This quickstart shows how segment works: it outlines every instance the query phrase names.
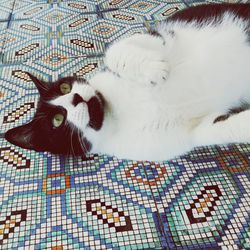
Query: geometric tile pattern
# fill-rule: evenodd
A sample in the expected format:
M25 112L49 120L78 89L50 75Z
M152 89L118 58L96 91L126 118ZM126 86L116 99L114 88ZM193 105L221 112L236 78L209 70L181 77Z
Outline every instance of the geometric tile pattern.
M22 169L29 168L30 166L30 160L28 159L21 153L16 150L11 148L12 147L4 147L0 148L0 161L1 161L8 164L8 166L12 166L16 168L17 169Z
M15 122L15 120L17 120L21 117L25 115L27 112L33 108L34 108L34 103L30 102L32 103L25 103L20 106L14 110L10 113L5 116L4 115L3 123L8 123Z
M4 132L8 129L30 121L35 111L38 93L26 72L30 72L47 81L53 81L60 77L72 75L88 78L101 68L104 51L111 42L137 32L143 32L168 16L186 7L207 2L222 2L218 0L184 0L92 0L0 0L0 194L0 249L51 249L55 250L76 249L197 249L250 249L250 144L236 144L196 148L187 154L167 162L138 162L111 157L107 155L91 155L87 158L58 156L45 152L36 152L19 148L4 140Z
M103 223L108 224L109 228L114 227L116 231L117 232L121 232L126 231L133 230L130 217L125 215L123 211L118 211L117 207L113 209L111 205L106 205L105 202L104 202L99 199L94 199L96 200L87 200L86 203L87 212L96 217L97 220L102 220Z
M27 211L25 210L22 210L18 211L13 211L9 216L8 215L4 221L0 221L0 244L2 245L4 240L7 239L8 239L9 235L14 232L15 228L20 226L20 224L26 220L26 215Z
M186 214L191 224L196 223L204 222L208 221L216 207L219 201L222 194L218 185L213 185L209 186L203 186L200 191L200 192L196 194L196 197L191 201L187 207L185 207Z

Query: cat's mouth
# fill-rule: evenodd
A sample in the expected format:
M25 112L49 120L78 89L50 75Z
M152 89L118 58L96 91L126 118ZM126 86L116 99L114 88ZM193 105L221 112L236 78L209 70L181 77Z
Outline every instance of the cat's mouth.
M91 97L86 103L88 108L89 116L89 122L88 126L94 129L95 130L100 130L103 124L105 107L105 103L104 99L101 94L97 92L95 96Z
M105 104L103 96L98 92L96 91L87 84L83 84L85 85L80 85L81 89L75 89L76 92L73 95L71 102L75 108L79 105L83 104L85 108L87 104L88 113L89 117L89 121L87 125L87 126L93 128L91 129L97 130L101 129L103 123L104 115L104 108ZM83 95L79 94L82 93Z

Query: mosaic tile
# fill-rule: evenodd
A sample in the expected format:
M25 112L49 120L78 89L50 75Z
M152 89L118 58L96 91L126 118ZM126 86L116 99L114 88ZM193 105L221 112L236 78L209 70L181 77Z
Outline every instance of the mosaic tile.
M43 2L38 2L27 0L21 1L23 0L17 0L15 3L14 8L12 14L12 20L18 20L35 18L38 15L42 15L44 11L44 13L48 13L48 11L51 15L53 12L53 5L47 4L46 4ZM65 11L61 13L59 13L53 17L55 18L54 19L60 20L62 17L62 16L66 16L68 13Z
M113 17L110 16L121 12L114 12L107 14L104 15L105 17L89 27L89 32L94 36L102 40L105 47L105 49L108 45L116 40L120 39L123 37L131 35L135 33L141 33L146 31L147 30L145 24L142 22L131 22L130 24L126 24L123 20L118 22L113 20ZM137 20L139 19L137 16Z
M3 55L3 49L6 38L6 31L8 26L8 22L2 21L4 22L0 22L0 64L2 63L3 57L2 59Z
M37 16L37 15L41 15L45 14L49 18L51 22L59 21L64 18L68 15L85 14L96 13L96 4L92 1L79 1L69 0L65 1L47 0L49 1L41 0L35 0L37 1L29 0L16 0L15 3L12 15L12 19L24 19L33 18Z
M20 188L12 196L10 195L8 201L1 204L1 211L0 226L3 232L2 237L0 232L1 244L8 249L12 249L20 247L25 246L26 242L27 234L30 238L34 238L32 234L36 231L37 223L42 221L43 217L47 215L42 212L44 205L44 201L43 196L39 194L37 187L36 179L32 182L30 181L29 187L27 184L23 184L19 181L16 186ZM35 247L33 242L27 246L31 248ZM40 238L43 235L36 235L36 240ZM24 195L25 191L34 195ZM23 204L21 208L19 204Z
M192 249L210 248L231 247L239 248L243 241L247 243L247 224L249 219L247 211L250 212L250 199L248 189L248 184L250 176L249 169L250 158L248 145L233 144L229 146L216 147L198 148L187 155L172 161L165 163L167 170L163 176L162 181L152 188L160 216L163 223L167 242L171 249L176 247ZM225 231L229 235L233 232L233 239L228 241ZM147 174L153 174L154 168L151 164ZM242 217L237 223L233 222L239 218L238 216ZM234 227L234 232L229 230ZM241 236L244 231L244 237Z
M161 14L163 15L163 18L174 12L174 7L177 8L181 9L187 6L183 2L173 1L167 1L147 0L138 0L136 1L105 1L105 3L104 8L108 8L107 4L107 2L109 6L120 6L122 9L127 10L132 14L136 16L142 16L147 20L151 20Z
M45 25L43 20L39 19L40 18L30 20L14 21L10 23L8 31L6 32L3 53L4 53L3 60L5 62L25 61L33 59L33 60L37 60L41 59L49 61L62 62L70 57L87 56L85 55L91 56L103 53L104 47L100 37L95 36L95 35L90 28L98 22L95 15L91 15L85 18L82 18L78 16L69 16L68 19L56 24L48 22Z
M96 1L78 1L66 0L68 1L63 1L59 2L59 4L60 8L68 10L71 10L75 12L73 13L84 13L82 14L96 13L97 5L95 2Z
M169 15L170 16L176 12L185 8L186 6L186 4L182 2L175 2L171 3L171 2L166 5L167 4L162 4L161 8L158 11L154 12L151 16L152 20L162 21L166 19Z
M139 1L131 2L125 7L127 8L132 12L136 14L143 14L145 18L150 19L151 14L152 14L160 9L161 9L162 5L158 2L153 0L148 1L141 0L137 0Z
M14 0L1 0L0 3L0 19L1 23L3 21L8 21L12 12L14 5Z
M119 9L117 10L105 12L103 14L103 18L106 19L111 20L117 23L120 23L126 26L133 24L143 23L145 20L143 15L135 14L127 9Z
M8 190L8 199L2 197L1 202L0 228L3 232L2 243L10 248L18 248L27 247L32 248L58 247L63 245L69 249L74 245L74 249L100 249L125 247L140 249L154 249L161 248L159 229L157 228L159 221L153 204L150 205L130 190L126 190L118 192L116 183L109 182L108 186L99 174L99 170L109 172L119 161L106 156L94 158L99 164L99 168L95 167L95 174L93 171L91 162L94 156L90 156L88 161L74 159L68 159L58 156L54 156L47 153L37 153L43 160L43 167L31 164L25 168L16 168L10 179L3 167L0 172L1 183L0 188ZM11 151L20 158L25 159L29 158L33 160L34 153L26 150L26 158L21 153L19 149L12 147ZM27 171L28 167L39 169L42 175L30 170L24 182L17 173L21 171ZM10 159L4 163L10 168L13 164ZM72 165L67 165L73 160L76 168ZM3 152L7 152L7 148L1 148ZM88 183L84 180L89 176ZM14 241L14 236L19 241ZM8 210L9 206L14 209ZM21 203L21 206L14 206ZM4 190L0 193L4 195Z
M98 2L101 9L107 10L110 9L125 8L130 4L128 3L134 2L136 1L124 0L99 0Z
M90 186L89 190L85 186L84 190L76 190L75 194L71 193L70 195L73 204L75 204L71 212L73 217L78 217L77 221L87 226L89 233L98 238L107 246L112 248L121 246L125 247L127 246L132 248L138 241L142 246L139 248L137 244L137 249L144 249L151 248L153 249L161 246L160 239L155 224L155 220L157 220L156 213L148 212L143 206L139 206L136 199L130 200L113 194L112 190L104 190L99 187L97 192L96 190L97 186ZM99 248L97 245L93 248ZM79 217L79 213L81 213L81 217Z
M36 103L38 97L37 92L32 84L33 89L29 90L22 89L17 87L14 89L9 90L0 86L0 88L3 98L0 99L7 100L0 105L4 108L0 112L0 121L1 127L0 132L4 132L9 129L17 125L20 125L26 122L30 121L33 116L35 111ZM0 82L6 84L10 83L9 86L13 86L13 84L8 81L4 81L0 80Z
M134 1L126 0L100 0L99 3L100 8L104 10L115 9L119 8L120 9L127 9L131 7L131 8L136 9L138 15L142 15L144 10L148 9L149 10L151 4L151 8L154 4L154 6L159 5L163 7L163 6L178 2L182 2L181 1L177 1L161 0L155 0L151 1L143 0L132 0ZM142 10L140 13L140 9ZM150 1L150 5L149 3Z
M222 2L233 3L242 2L244 1L233 0L229 0L225 1L221 0L207 0L209 1L203 0L198 0L196 1L189 0L185 1L188 6L194 6L202 4L211 3L224 3Z
M126 250L137 249L250 249L250 144L233 144L226 146L214 146L197 148L188 154L167 162L138 162L119 159L106 155L89 155L85 157L68 157L22 149L7 142L4 138L4 132L8 129L25 123L31 120L35 112L38 95L36 88L26 73L30 72L46 81L53 81L63 76L76 75L87 79L102 68L102 59L106 47L114 41L137 32L143 32L168 16L188 6L205 3L209 1L127 0L9 0L0 0L0 174L0 249L50 249L54 250L77 249L97 250L102 249Z

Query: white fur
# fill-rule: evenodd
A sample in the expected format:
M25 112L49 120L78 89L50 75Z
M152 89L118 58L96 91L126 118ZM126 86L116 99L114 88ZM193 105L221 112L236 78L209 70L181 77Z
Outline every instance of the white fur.
M55 105L62 105L68 110L68 120L84 131L85 136L92 144L92 153L105 153L119 157L140 160L166 160L187 152L196 146L235 142L250 142L250 110L234 115L227 120L213 124L214 119L223 114L230 108L240 105L241 101L250 101L250 48L247 42L246 25L244 21L226 13L221 23L217 24L212 22L205 24L179 22L162 24L158 29L165 39L163 39L145 34L138 34L115 43L107 50L105 62L110 71L97 73L90 81L90 86L80 85L69 94L53 101ZM80 104L76 108L69 104L75 91L86 99L89 93L94 94L94 90L98 90L104 97L108 105L103 125L98 132L87 126L89 118L85 104Z

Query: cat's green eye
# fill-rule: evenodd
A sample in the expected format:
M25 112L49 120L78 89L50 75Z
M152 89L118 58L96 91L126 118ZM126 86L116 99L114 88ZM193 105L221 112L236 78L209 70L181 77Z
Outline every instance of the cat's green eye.
M67 83L64 83L60 84L60 90L62 94L67 94L71 92L71 85Z
M52 121L53 127L57 128L61 126L64 120L64 116L61 114L57 114L53 117Z

